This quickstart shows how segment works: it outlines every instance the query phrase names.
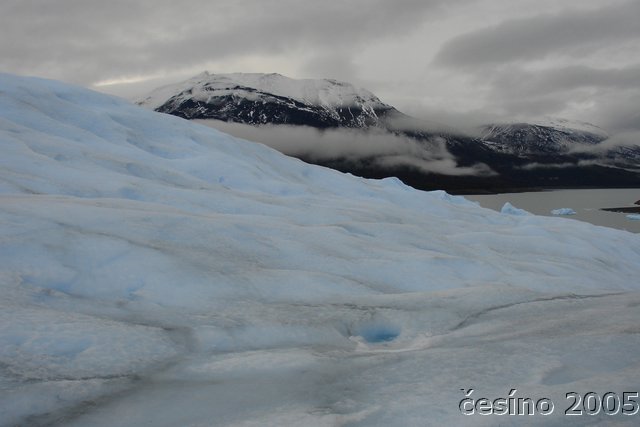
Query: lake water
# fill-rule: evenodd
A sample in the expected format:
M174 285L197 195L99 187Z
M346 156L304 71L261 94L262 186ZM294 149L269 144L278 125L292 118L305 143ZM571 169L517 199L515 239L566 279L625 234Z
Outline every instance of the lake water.
M578 190L559 190L535 192L513 193L508 193L492 195L469 195L464 197L470 200L479 202L481 206L499 211L505 202L509 202L516 207L526 210L534 214L552 216L551 210L563 208L572 208L577 214L563 217L585 221L593 224L626 230L636 233L640 233L640 221L629 220L625 213L607 212L599 209L604 208L638 206L633 204L640 199L640 189L580 189Z

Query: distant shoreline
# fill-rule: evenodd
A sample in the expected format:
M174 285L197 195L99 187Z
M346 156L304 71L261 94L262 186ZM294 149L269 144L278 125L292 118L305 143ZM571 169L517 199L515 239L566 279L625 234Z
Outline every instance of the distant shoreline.
M640 188L634 186L624 187L626 186L614 187L585 186L583 187L522 187L491 189L478 189L446 190L449 194L462 196L469 195L491 195L532 192L546 192L568 190L625 190L638 189L639 194L637 198L640 198ZM608 209L619 209L617 208L605 208ZM428 192L432 190L424 190Z
M601 208L601 210L605 211L621 213L629 213L640 214L640 206L635 206L631 207L625 207L605 208Z

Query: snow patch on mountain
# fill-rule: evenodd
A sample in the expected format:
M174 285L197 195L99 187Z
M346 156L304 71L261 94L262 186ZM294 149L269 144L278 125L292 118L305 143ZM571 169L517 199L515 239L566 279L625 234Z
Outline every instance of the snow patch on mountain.
M137 102L138 104L159 111L173 113L185 105L198 104L196 111L190 112L188 118L213 118L205 116L214 108L219 115L240 105L242 101L251 103L246 115L245 121L251 123L270 123L275 121L257 106L261 104L282 104L287 107L314 113L318 108L336 120L344 119L344 115L364 114L371 119L377 118L377 112L391 110L391 107L383 103L371 92L348 83L330 79L293 79L275 73L269 74L253 73L210 74L205 72L181 83L165 86L155 90L147 96ZM235 115L226 116L237 119ZM219 106L223 103L228 105Z
M571 120L563 118L553 117L550 116L530 121L531 124L547 127L562 131L569 133L576 131L584 133L588 133L602 137L604 139L609 136L605 130L593 124L586 122L575 120Z

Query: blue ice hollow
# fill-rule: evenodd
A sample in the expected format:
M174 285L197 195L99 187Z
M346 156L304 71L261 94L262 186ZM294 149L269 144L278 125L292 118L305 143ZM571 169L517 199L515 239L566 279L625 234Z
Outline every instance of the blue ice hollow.
M361 336L369 343L373 343L388 342L393 340L400 334L400 330L396 327L391 325L384 325L377 324L373 325L368 325L364 327L359 331Z

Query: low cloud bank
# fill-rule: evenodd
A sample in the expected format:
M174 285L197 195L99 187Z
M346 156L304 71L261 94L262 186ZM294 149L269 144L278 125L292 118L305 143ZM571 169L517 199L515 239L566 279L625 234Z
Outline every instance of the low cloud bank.
M576 162L550 163L541 163L535 162L527 164L523 166L518 167L517 169L530 171L532 170L547 169L563 169L579 167L599 166L610 167L606 162L595 160L580 160Z
M195 120L199 123L211 127L240 138L265 144L287 155L317 161L343 160L357 162L364 160L384 168L401 167L411 167L426 173L434 173L450 175L472 175L487 176L496 174L487 165L479 163L468 167L458 167L456 159L447 149L444 138L436 137L423 141L377 129L368 130L340 129L319 130L312 127L275 125L254 126L215 120Z
M577 145L571 149L572 152L577 153L582 153L603 154L608 152L626 148L640 150L640 131L634 131L621 132L616 134L597 144L590 145L584 144Z

